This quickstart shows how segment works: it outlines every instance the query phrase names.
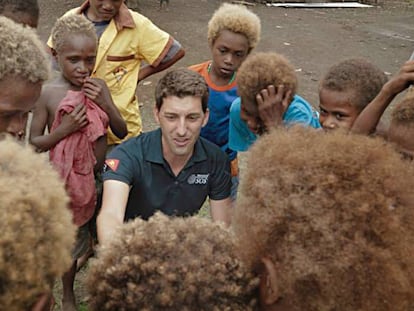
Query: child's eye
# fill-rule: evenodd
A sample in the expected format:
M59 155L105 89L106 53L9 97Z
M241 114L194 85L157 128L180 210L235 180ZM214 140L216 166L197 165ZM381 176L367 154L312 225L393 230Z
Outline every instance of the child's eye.
M237 52L236 51L235 56L239 58L242 58L246 55L242 52Z
M336 112L335 117L337 120L341 120L346 116L340 113L337 113Z
M70 60L69 61L72 63L75 63L79 60L76 58L72 57L68 59Z
M87 61L90 65L91 64L95 63L96 58L94 57L90 57L92 58L88 58Z

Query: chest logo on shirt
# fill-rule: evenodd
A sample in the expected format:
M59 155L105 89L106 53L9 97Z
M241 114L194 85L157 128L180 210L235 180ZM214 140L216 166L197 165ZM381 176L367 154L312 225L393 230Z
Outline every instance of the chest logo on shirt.
M105 164L113 171L115 172L117 169L119 164L119 160L117 159L107 159L106 161L105 159Z
M114 68L113 72L112 72L114 76L118 83L121 81L121 80L128 72L126 68L122 66L120 66L115 69Z
M188 184L193 185L191 184L196 184L203 185L207 184L208 180L209 174L193 174L189 176L187 180Z

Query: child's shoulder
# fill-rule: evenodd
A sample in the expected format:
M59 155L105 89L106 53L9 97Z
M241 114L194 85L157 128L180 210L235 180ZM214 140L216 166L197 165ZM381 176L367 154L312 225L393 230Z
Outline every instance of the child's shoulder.
M43 103L45 105L48 107L56 107L66 95L69 89L68 86L62 83L59 80L55 79L48 82L43 85L40 99Z

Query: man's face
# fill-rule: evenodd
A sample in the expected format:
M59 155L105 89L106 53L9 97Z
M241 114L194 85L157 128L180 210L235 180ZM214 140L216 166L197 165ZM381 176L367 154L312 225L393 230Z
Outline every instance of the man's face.
M75 34L69 36L59 50L55 52L55 56L63 76L73 85L80 88L83 84L86 78L90 76L93 70L96 58L96 41L92 38L82 34Z
M162 140L163 154L166 159L179 158L190 158L193 153L194 146L199 136L201 129L208 121L208 110L204 113L202 109L202 102L200 97L188 96L181 98L173 96L169 96L164 99L160 110L154 109L154 115L162 130Z
M40 95L42 86L42 82L33 83L18 76L10 76L3 79L0 83L0 133L7 133L19 139L23 137L27 122L28 114L34 107L36 102Z
M89 19L95 22L105 21L109 21L118 13L120 8L123 3L123 0L89 0L90 7L87 11L87 15Z

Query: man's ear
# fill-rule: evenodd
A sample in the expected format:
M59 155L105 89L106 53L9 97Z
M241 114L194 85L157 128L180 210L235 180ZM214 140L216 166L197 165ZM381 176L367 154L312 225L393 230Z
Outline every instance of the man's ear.
M260 284L259 288L260 294L260 302L263 307L272 305L276 303L280 296L279 282L277 278L277 272L276 267L272 260L267 257L261 257L260 276Z
M154 106L153 111L154 118L155 120L158 124L160 123L159 120L159 109L158 111L157 107Z
M204 118L203 120L202 127L203 127L208 123L209 117L209 109L207 108L204 114Z

